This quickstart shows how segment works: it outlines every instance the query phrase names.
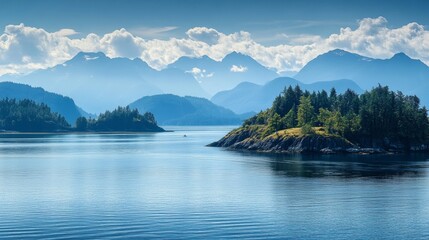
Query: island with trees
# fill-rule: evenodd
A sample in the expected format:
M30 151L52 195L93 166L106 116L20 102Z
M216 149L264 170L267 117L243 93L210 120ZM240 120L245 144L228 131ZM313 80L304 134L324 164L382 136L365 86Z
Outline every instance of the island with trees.
M426 107L420 107L420 99L415 96L406 96L399 92L390 91L388 87L379 86L360 95L350 90L338 95L333 88L329 94L325 91L316 92L302 91L299 86L293 87L289 86L273 102L272 107L248 119L238 128L230 132L220 140L208 145L233 149L250 150L268 152L286 152L290 153L303 152L334 153L376 153L414 151L428 151L429 124Z
M72 132L162 132L165 130L158 126L153 113L147 112L142 115L135 109L131 109L128 107L119 107L112 111L107 111L99 115L96 119L80 117L76 120L75 127L73 127L66 121L64 117L59 114L54 112L44 103L39 104L31 100L26 99L22 100L10 99L0 100L0 131L5 132L65 132L63 133Z
M137 109L132 109L128 107L119 107L112 111L107 111L99 115L97 119L87 119L84 117L79 117L76 121L76 129L79 131L112 132L161 132L165 130L158 126L153 114L149 112L145 112L142 116Z

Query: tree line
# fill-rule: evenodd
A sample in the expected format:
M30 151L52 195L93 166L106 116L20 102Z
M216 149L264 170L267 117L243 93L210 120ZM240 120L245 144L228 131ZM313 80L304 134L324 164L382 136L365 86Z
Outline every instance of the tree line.
M246 120L243 125L264 124L268 126L266 135L282 129L301 127L304 134L312 133L312 127L319 126L323 127L328 133L340 135L350 140L357 142L365 140L376 140L386 138L398 140L406 144L414 142L420 142L426 140L429 134L429 124L426 107L420 107L420 99L415 96L407 96L400 92L390 91L388 86L379 86L360 95L351 90L347 90L342 94L338 94L334 88L328 93L324 90L317 92L302 91L299 86L285 88L283 92L275 98L272 107Z
M29 132L35 132L52 131L65 130L70 128L70 126L67 122L64 117L56 113L51 112L50 108L45 104L38 104L30 100L24 100L18 101L14 99L4 99L0 101L0 129L5 130Z
M0 101L0 130L7 131L34 132L72 131L161 131L165 131L158 126L153 113L147 112L142 115L135 109L131 109L128 107L119 107L112 111L107 111L99 115L96 119L80 117L76 120L76 127L73 128L60 114L54 112L44 103L38 104L31 100L25 99L19 101L15 99L4 99Z
M131 109L127 106L128 107L119 107L112 111L107 111L99 115L97 119L88 119L84 117L79 117L76 121L76 129L79 131L163 131L163 129L157 126L157 123L153 114L149 112L147 112L142 115L139 113L137 109Z

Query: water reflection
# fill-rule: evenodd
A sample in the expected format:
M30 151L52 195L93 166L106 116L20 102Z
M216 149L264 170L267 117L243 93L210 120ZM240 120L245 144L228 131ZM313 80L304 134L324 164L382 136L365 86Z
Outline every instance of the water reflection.
M429 154L423 154L375 155L328 155L306 154L276 154L264 153L242 152L236 152L250 162L254 164L258 161L262 164L268 165L273 172L277 175L282 175L290 177L304 177L308 178L327 177L354 178L373 178L380 179L385 178L408 177L421 177L427 175L427 171L429 167Z
M215 239L235 238L242 239L373 239L428 239L429 213L429 185L427 155L381 156L335 155L283 155L247 153L204 147L209 143L217 140L227 133L228 129L212 127L208 128L187 128L159 134L122 134L108 135L92 134L9 136L0 139L0 239L14 238L21 239L52 239L63 238L96 239L118 238ZM396 178L386 180L376 178Z

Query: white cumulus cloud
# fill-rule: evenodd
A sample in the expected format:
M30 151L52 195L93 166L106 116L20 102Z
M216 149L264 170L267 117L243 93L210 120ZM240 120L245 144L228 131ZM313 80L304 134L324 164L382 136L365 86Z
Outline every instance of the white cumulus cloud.
M374 19L370 18L366 18L360 21L358 28L353 30L349 27L342 28L338 34L333 34L326 39L323 43L329 48L340 48L367 56L378 58L387 58L398 52L404 52L412 57L421 59L427 63L429 63L429 32L423 28L424 26L414 22L394 29L388 28L387 21L384 17L379 17Z
M140 57L143 50L145 41L141 38L135 36L130 33L126 29L122 28L113 32L109 34L105 34L100 40L100 45L102 49L106 52L106 54L112 57L122 57L133 58Z
M60 30L54 33L55 34L59 36L70 36L78 34L78 32L77 32L73 29L60 29Z
M184 38L171 38L164 40L155 38L147 39L135 35L123 28L101 35L91 33L81 38L70 38L78 32L72 29L61 29L55 32L49 32L41 28L30 27L23 24L15 25L7 25L0 37L0 75L8 73L24 73L37 69L50 67L67 61L80 51L89 52L103 52L110 57L140 58L148 63L152 68L161 69L183 56L198 57L205 55L218 61L233 51L239 52L250 56L265 66L280 71L297 71L318 55L337 48L375 58L388 58L399 52L403 52L413 58L419 59L429 65L429 31L422 25L414 22L395 28L388 27L388 20L383 17L367 18L358 21L356 27L346 26L342 28L337 32L325 37L314 35L299 35L295 36L284 34L285 44L266 46L254 40L249 32L242 31L226 34L212 28L202 27L189 28ZM234 70L242 70L239 65ZM174 28L170 27L164 30L168 31ZM210 73L204 73L207 78Z
M184 72L189 73L191 73L197 81L198 79L200 83L202 78L210 78L214 76L214 74L213 72L209 73L204 69L196 68L198 67L194 67L190 70Z
M58 32L51 33L39 28L28 27L23 24L11 25L6 26L4 32L0 37L0 73L21 73L61 63L69 59L79 51L79 49L72 46L71 41L68 37L72 32L71 30L65 30L63 29Z
M235 72L240 73L245 72L247 71L247 67L243 66L232 65L232 67L230 69L231 72Z
M218 31L212 28L200 27L196 27L191 29L190 29L185 33L193 40L200 41L208 44L211 45L218 43L219 39L221 35Z

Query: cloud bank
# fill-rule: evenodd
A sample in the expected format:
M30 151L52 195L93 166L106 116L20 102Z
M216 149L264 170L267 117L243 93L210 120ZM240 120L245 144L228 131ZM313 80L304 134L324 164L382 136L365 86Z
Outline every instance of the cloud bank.
M23 24L6 26L0 37L0 75L8 73L25 73L37 69L50 67L70 59L80 51L93 52L101 51L112 57L140 58L148 63L152 68L161 69L183 56L198 57L206 55L216 60L220 60L229 53L234 51L249 55L266 67L272 68L278 71L297 71L318 55L337 48L375 58L388 58L398 52L403 52L412 57L429 64L429 33L424 26L414 22L395 28L389 28L387 20L383 17L376 18L366 18L359 21L356 28L345 27L325 38L318 36L298 36L294 39L288 39L288 44L281 44L273 46L265 46L253 40L249 32L242 31L226 34L212 28L198 27L187 30L185 38L171 38L167 40L155 39L147 39L134 35L125 29L119 29L101 36L92 33L82 38L72 38L77 32L72 29L61 29L56 32L49 32L41 28L30 27Z

